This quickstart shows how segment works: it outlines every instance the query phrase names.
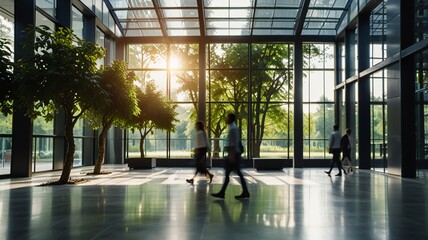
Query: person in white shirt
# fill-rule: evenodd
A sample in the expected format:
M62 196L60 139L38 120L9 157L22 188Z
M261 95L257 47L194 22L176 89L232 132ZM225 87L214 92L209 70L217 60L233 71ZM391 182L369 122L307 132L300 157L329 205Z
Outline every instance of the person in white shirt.
M333 127L333 132L330 136L329 143L329 153L333 154L333 156L329 171L325 171L325 173L329 176L335 164L336 164L339 171L340 172L334 176L342 176L342 165L340 160L341 146L341 136L339 132L338 131L339 127L335 124Z
M204 124L202 121L197 121L195 125L196 131L197 129L196 138L196 145L194 149L194 157L196 165L196 170L194 176L190 179L186 179L186 182L193 184L194 183L194 179L197 175L199 173L203 174L207 177L209 178L209 183L211 183L214 176L214 175L210 173L206 167L206 154L208 151L210 145L208 139Z
M247 188L246 182L240 168L241 155L243 150L242 143L240 139L240 132L238 127L235 122L236 120L236 115L233 113L229 113L226 118L226 122L229 126L228 130L227 141L225 148L228 154L226 159L225 168L225 175L223 185L221 189L218 193L212 193L211 196L219 198L225 198L225 192L230 180L229 178L231 171L235 171L240 178L241 183L242 187L242 193L234 197L237 199L247 199L251 196Z

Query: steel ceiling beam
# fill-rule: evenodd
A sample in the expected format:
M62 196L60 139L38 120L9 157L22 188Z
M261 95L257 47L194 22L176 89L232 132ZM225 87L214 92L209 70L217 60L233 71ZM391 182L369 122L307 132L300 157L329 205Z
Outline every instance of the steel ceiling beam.
M203 0L197 0L198 14L199 20L200 36L203 37L206 35L205 18L204 11L204 7Z
M300 37L301 33L302 33L303 27L306 17L306 15L308 11L310 0L303 0L302 5L299 10L296 20L296 24L295 31L294 35L297 37Z
M167 28L165 21L165 19L163 15L161 8L160 10L160 5L159 0L152 0L153 5L155 9L155 11L158 17L158 19L161 29L163 35L166 39L168 37Z

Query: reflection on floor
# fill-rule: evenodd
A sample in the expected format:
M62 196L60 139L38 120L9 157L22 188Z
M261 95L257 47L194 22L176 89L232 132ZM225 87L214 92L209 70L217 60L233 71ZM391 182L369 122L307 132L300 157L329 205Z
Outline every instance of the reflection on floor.
M86 178L88 183L63 186L38 186L42 183L59 179L60 172L54 172L39 174L27 179L0 179L0 239L181 239L352 239L428 239L428 179L404 179L362 170L348 176L336 177L327 177L323 169L285 169L281 171L267 171L259 172L253 169L244 169L251 196L249 200L235 200L233 196L240 194L239 178L234 174L224 200L214 199L209 194L219 190L223 179L223 169L217 168L211 170L216 175L210 185L204 177L197 178L194 185L186 184L185 179L193 176L193 168L158 168L151 170L129 170L123 165L109 166L102 168L113 173L108 175L90 176L82 174L91 170L90 168L73 169L72 178Z

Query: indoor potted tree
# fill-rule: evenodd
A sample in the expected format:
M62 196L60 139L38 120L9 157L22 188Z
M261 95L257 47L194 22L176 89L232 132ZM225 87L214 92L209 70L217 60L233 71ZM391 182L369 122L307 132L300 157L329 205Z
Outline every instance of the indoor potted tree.
M71 29L59 27L55 32L45 26L32 27L27 30L28 34L27 44L22 46L26 51L35 52L17 60L13 89L17 93L13 103L26 110L26 115L33 117L42 116L47 121L51 121L60 109L65 114L65 137L67 144L67 152L61 176L59 180L49 184L67 184L70 180L70 175L73 164L75 148L73 129L77 122L90 107L98 103L93 100L94 94L105 95L109 94L100 87L97 60L104 56L104 49L98 45L78 38Z
M146 84L144 91L137 87L137 92L138 106L141 112L136 116L131 118L127 126L133 131L138 131L140 138L140 143L139 147L140 153L140 158L133 158L127 159L128 166L131 168L150 168L155 167L156 164L154 159L145 158L144 143L148 134L149 134L155 129L170 131L174 131L175 127L174 122L178 121L176 118L177 113L175 111L176 105L168 102L161 92L156 89L155 83L151 81Z
M101 172L102 165L104 162L106 139L108 131L112 126L123 127L128 120L138 115L139 111L136 94L136 87L133 82L136 78L134 72L127 71L127 63L116 60L110 65L105 67L101 72L100 85L108 94L106 95L99 95L99 99L94 98L98 103L91 108L87 115L90 125L96 130L101 129L101 130L98 136L98 152L96 161L92 175L93 174L100 174L106 172Z

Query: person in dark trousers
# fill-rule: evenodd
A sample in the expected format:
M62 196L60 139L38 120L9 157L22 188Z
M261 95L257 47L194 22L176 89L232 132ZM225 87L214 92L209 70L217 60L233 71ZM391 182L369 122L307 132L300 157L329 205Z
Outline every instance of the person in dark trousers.
M241 155L243 150L242 145L240 138L240 132L235 122L236 120L236 115L232 113L229 113L226 118L226 122L229 126L228 131L227 140L225 148L227 150L227 154L225 168L225 175L223 185L221 189L218 193L212 193L211 196L219 198L224 198L226 189L229 183L229 179L230 173L234 170L240 178L241 183L242 187L242 193L234 198L239 199L245 199L250 197L249 191L248 191L245 179L241 171L240 167Z
M194 157L196 165L196 171L194 175L191 179L186 179L186 182L193 184L194 183L194 179L197 175L199 173L203 174L207 177L209 178L209 183L211 183L214 176L214 175L210 173L206 167L206 154L210 145L208 141L207 135L204 124L202 121L197 121L195 125L196 131L197 129L196 140L196 145L194 149Z
M325 172L328 176L332 176L330 174L335 164L336 164L339 171L340 172L334 176L342 176L342 171L341 173L342 165L340 160L341 146L341 136L339 132L338 131L338 126L334 124L332 134L330 135L329 144L329 153L333 154L332 162L331 163L330 170Z
M345 130L345 134L342 136L341 141L342 159L342 167L345 160L346 159L349 165L348 172L349 173L354 171L352 163L351 154L352 147L351 140L351 136L350 136L352 131L348 128ZM343 167L343 169L346 174L346 171Z

